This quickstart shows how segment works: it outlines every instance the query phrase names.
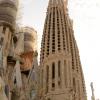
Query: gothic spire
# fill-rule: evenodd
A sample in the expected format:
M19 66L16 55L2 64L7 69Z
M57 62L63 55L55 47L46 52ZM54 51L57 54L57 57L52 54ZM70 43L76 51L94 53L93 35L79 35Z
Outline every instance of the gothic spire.
M50 0L49 2L48 9L45 21L42 40L41 46L40 65L40 70L41 82L40 84L41 88L44 92L43 97L48 100L87 100L86 98L86 94L84 80L83 72L81 66L78 49L74 35L72 24L68 14L66 14L67 4L67 0Z
M49 0L49 5L47 6L51 8L52 7L59 6L63 6L67 8L67 3L68 5L67 0Z

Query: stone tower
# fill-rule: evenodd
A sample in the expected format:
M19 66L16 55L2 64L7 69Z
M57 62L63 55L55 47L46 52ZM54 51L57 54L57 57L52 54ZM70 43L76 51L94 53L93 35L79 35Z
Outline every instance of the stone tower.
M49 0L49 3L46 16L43 33L42 41L41 46L40 65L40 93L39 91L40 100L87 100L85 86L84 78L80 60L78 48L76 42L74 35L73 26L73 21L69 18L67 6L68 2L67 0Z
M14 0L0 0L0 50L1 48L3 52L2 53L4 60L5 61L0 63L5 64L4 67L6 67L7 63L7 57L10 49L12 36L15 30L15 26L16 18L17 11L18 1L16 0L12 1Z
M18 1L16 0L12 1L14 0L0 0L0 66L1 70L0 71L3 71L3 72L7 70L5 69L9 69L8 66L13 64L14 60L13 61L9 58L11 58L11 48L13 52L12 44L13 46L12 41L12 40L15 30L16 18L18 5ZM11 66L10 68L12 69ZM3 74L2 72L0 73ZM4 74L3 76L5 76ZM7 76L7 73L6 74ZM7 82L7 79L6 80Z
M5 86L6 95L10 100L9 96L10 98L10 94L12 87L11 82L12 84L12 77L13 69L15 69L11 66L14 66L15 62L15 61L16 60L12 59L13 45L12 40L13 42L13 36L15 32L16 17L17 13L18 4L18 0L0 0L0 77L3 79L4 83L3 85Z
M38 65L37 60L37 41L36 43L37 39L37 33L33 28L29 27L21 27L18 32L14 36L14 43L15 47L14 51L14 55L15 55L20 59L16 59L17 63L19 60L19 65L17 64L15 68L19 66L20 67L19 69L21 70L16 69L14 80L14 87L13 91L12 98L11 100L33 100L33 98L37 98L36 97L37 84L35 84L37 81L37 69ZM16 95L16 99L15 97Z
M37 72L38 63L37 60L37 38L37 33L33 28L27 27L20 28L17 24L16 26L16 17L18 9L18 0L0 0L0 100L33 100L36 98L37 92L37 77L38 79ZM35 88L34 86L35 84Z

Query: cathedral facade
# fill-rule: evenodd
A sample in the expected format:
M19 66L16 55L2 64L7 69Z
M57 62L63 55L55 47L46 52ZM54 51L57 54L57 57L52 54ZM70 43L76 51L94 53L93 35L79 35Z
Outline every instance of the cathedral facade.
M68 12L68 7L67 9L68 1L66 0L49 0L45 22L44 27L41 45L40 61L40 65L38 67L37 55L38 57L37 50L37 33L33 28L29 27L21 27L17 26L16 22L16 18L18 10L18 0L0 0L0 100L87 100L84 77L80 60L79 52L77 44L74 35L73 25L73 21L70 18Z
M73 21L70 18L68 14L68 10L66 4L67 6L68 2L67 0L49 0L45 22L44 27L42 41L41 46L40 65L40 86L41 92L40 92L42 96L41 95L40 100L87 100L85 86L84 78L80 60L79 52L78 49L74 35L73 25Z

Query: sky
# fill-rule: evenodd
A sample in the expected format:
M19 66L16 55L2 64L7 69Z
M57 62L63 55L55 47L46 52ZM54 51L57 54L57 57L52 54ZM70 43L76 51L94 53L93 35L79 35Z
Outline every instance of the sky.
M87 92L88 100L91 100L91 92L90 83L92 82L94 83L95 95L96 99L100 98L100 61L100 0L69 0L68 6L70 18L73 19L74 24L73 29L74 27L74 34L79 48L81 61L84 74L85 79L86 87ZM21 14L20 12L21 17L18 19L20 20L19 22L23 24L21 25L29 26L33 27L37 32L38 36L38 51L40 51L41 37L43 33L44 20L45 20L47 8L48 2L48 0L21 0L24 1L23 4L20 9L21 9Z

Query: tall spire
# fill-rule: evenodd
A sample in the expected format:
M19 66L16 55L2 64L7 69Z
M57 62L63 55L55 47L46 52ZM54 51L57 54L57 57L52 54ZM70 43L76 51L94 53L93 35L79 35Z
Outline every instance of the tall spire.
M68 11L64 8L67 8L67 0L50 0L49 2L48 9L45 21L42 40L41 46L40 65L40 80L41 80L40 84L42 93L42 98L40 99L55 100L87 100L86 95L84 78L82 69L80 61L79 53L78 49L74 35L73 29L72 22L70 19L68 14L66 14L66 11ZM65 3L66 1L66 5Z
M67 0L49 0L49 7L60 6L58 5L62 6L66 5L67 8Z
M64 5L66 11L67 10L68 0L63 0L64 1Z
M92 93L91 100L95 100L94 90L93 83L92 81L91 84L90 83Z

